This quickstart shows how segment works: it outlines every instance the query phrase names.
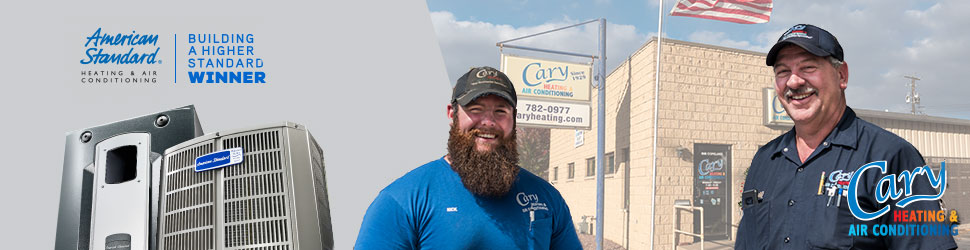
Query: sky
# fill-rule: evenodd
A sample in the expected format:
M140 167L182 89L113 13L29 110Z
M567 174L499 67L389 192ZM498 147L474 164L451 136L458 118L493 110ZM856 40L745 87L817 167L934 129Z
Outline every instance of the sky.
M778 1L774 3L770 22L763 24L738 24L697 18L668 16L675 1L663 1L664 9L663 33L665 38L715 45L766 53L784 31L796 24L807 23L822 27L835 35L844 49L846 62L849 66L849 83L846 94L849 107L909 113L911 108L905 99L910 90L908 75L920 78L917 85L923 112L930 116L970 119L970 86L962 81L963 71L970 69L970 33L970 17L964 14L970 8L970 1L954 0L926 1L886 1L864 0L826 1ZM502 0L485 2L457 0L428 0L428 7L449 77L452 83L471 66L482 65L499 66L500 52L496 42L566 26L598 18L607 18L607 72L612 72L620 63L657 33L659 0L635 1L596 0L592 1ZM510 43L517 45L589 54L597 54L597 25L591 24ZM558 56L521 50L505 49L509 53L578 62L589 62L586 58Z

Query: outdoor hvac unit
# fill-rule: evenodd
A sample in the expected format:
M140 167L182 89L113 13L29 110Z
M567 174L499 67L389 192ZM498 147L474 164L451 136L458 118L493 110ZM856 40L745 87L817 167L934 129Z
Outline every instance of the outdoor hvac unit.
M153 159L160 158L165 149L203 134L193 105L67 133L55 245L55 250L99 250L108 249L123 250L136 249L141 250L154 249L155 223L157 203L159 165L152 166Z
M208 134L177 145L165 151L163 164L159 249L169 250L238 249L293 250L332 249L333 245L331 222L322 151L303 125L283 123L277 125ZM238 152L241 147L242 162L206 171L196 171L197 158L200 166L213 156L228 151Z

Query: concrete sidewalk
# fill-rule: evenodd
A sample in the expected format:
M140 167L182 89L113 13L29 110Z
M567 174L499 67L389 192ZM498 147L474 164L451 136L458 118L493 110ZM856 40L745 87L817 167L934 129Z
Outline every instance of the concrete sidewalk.
M959 249L970 249L970 225L962 225L958 227L958 235L953 237L956 242ZM735 241L733 240L723 240L705 241L703 250L719 250L734 249ZM592 235L579 234L580 240L583 244L584 249L595 249L595 237ZM683 242L675 249L682 250L702 250L701 245L698 241L693 243L687 242ZM624 249L621 245L606 239L604 250L620 250ZM663 247L665 248L670 246L668 245Z
M960 225L958 228L958 235L953 236L959 249L970 249L970 225ZM718 240L714 241L705 241L703 250L715 250L734 249L735 242L732 240ZM683 242L675 249L682 250L701 250L701 244L698 242L693 243Z
M734 249L735 241L731 240L717 240L713 241L708 241L704 242L704 250L717 250ZM694 243L684 243L675 249L682 250L702 250L700 242Z

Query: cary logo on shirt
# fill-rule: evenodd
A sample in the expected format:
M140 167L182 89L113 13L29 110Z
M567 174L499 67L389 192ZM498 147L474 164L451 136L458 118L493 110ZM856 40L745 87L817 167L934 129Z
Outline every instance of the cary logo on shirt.
M827 180L824 185L826 189L832 187L830 186L835 186L836 189L847 189L852 176L856 171L851 171L843 172L843 170L836 170L829 174L829 178Z
M531 210L535 211L536 210L549 210L545 203L539 202L539 196L536 194L527 194L524 192L520 192L516 194L516 201L519 205L523 207L522 211L527 212Z

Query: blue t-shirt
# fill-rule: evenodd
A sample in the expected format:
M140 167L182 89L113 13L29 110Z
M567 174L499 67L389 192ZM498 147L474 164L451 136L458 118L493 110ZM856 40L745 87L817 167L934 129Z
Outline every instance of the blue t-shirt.
M545 181L521 168L517 180L509 192L501 197L491 198L474 195L464 187L458 175L442 157L417 168L392 183L379 193L364 217L354 249L575 249L582 248L573 226L569 210L559 192Z

